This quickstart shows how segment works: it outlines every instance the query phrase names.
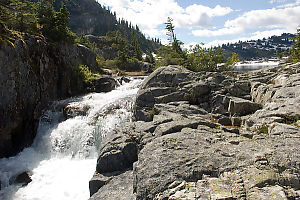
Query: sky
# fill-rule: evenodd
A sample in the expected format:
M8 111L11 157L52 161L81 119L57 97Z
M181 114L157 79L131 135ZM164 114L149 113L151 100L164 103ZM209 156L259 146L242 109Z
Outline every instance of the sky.
M139 26L140 30L148 37L155 38L160 38L163 44L168 44L165 27L165 23L168 17L171 17L175 26L175 31L177 38L183 42L186 47L196 44L204 43L206 47L215 46L230 42L229 43L254 39L260 39L274 35L280 35L283 33L295 33L300 24L300 0L96 0L101 4L116 12L118 18L123 18Z

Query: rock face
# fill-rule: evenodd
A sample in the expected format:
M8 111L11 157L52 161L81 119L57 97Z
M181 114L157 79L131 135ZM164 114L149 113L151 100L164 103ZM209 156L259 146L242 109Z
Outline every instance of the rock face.
M97 164L97 172L90 183L92 199L118 199L117 195L119 191L125 199L149 200L180 199L205 199L209 200L238 199L244 200L269 199L300 199L300 147L299 106L300 64L242 74L235 77L225 73L194 73L178 66L171 66L159 68L146 79L138 93L135 106L135 122L129 123L104 141ZM130 147L130 151L124 151L126 146Z
M11 156L17 153L25 147L31 145L36 133L38 122L42 111L51 101L83 93L86 89L83 81L78 78L75 68L81 65L87 65L93 73L97 70L97 66L95 54L85 47L78 45L49 45L44 38L27 35L23 35L23 41L19 39L15 41L14 48L3 42L0 47L0 141L0 157L6 157Z

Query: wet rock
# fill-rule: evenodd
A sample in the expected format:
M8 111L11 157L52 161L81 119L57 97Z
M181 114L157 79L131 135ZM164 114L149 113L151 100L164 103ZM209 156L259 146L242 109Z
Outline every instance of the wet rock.
M66 119L71 118L78 116L86 116L91 106L83 104L79 102L71 102L73 103L69 103L64 107L63 112L64 116Z
M105 183L109 182L111 180L111 176L105 176L101 174L96 172L93 176L91 180L89 182L89 186L90 196L91 196L97 192L101 187L105 185Z
M117 81L114 78L110 77L102 77L98 79L92 84L94 84L95 92L109 92L115 89L117 85Z
M122 85L124 83L129 83L130 81L130 79L124 76L121 77L117 79L120 84Z
M13 177L9 180L9 184L22 184L22 186L25 186L29 184L32 180L30 176L31 176L29 172L24 172L22 173L21 173Z

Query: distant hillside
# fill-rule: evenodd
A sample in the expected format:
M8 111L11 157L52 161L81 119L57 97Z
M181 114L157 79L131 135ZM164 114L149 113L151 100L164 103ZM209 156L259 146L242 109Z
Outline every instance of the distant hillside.
M67 8L70 12L70 16L69 25L70 29L78 35L84 34L87 35L89 34L97 36L101 36L105 35L109 31L114 31L119 30L125 38L127 38L131 43L131 36L133 30L135 32L135 36L140 44L141 48L144 52L147 50L153 50L159 47L160 43L159 39L147 39L139 29L137 26L132 26L131 23L123 19L121 20L117 19L117 14L112 12L104 7L94 0L56 0L54 3L55 10L59 10L62 3L66 4Z
M280 53L282 52L290 49L295 40L293 39L296 35L288 33L284 33L280 36L274 36L267 38L256 40L252 40L244 42L239 41L241 42L230 44L226 44L222 45L222 47L225 51L225 53L226 57L230 57L233 52L237 53L239 56L240 60L256 60L264 58L268 58L277 57L276 52Z

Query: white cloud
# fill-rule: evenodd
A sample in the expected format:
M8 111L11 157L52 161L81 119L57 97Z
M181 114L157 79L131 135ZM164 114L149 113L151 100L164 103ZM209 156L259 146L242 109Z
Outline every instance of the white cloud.
M209 37L216 36L231 35L235 34L239 34L243 32L244 30L243 28L239 27L231 27L227 28L223 28L215 30L210 30L206 29L200 30L193 30L192 33L195 36Z
M211 8L206 6L196 4L192 4L194 5L189 6L181 13L177 13L172 16L174 19L175 25L179 27L210 27L211 25L211 21L213 17L222 16L226 15L233 11L230 7L222 7L218 4L215 8Z
M250 29L254 30L262 28L266 30L265 33L270 33L274 32L274 29L279 30L282 32L295 32L300 24L300 15L297 13L300 13L300 5L295 7L275 8L271 9L261 10L255 10L247 12L240 16L232 20L226 21L224 27L220 29L211 30L207 29L193 30L192 33L195 36L210 37L214 36L233 35L240 34L246 32Z
M259 10L255 10L247 12L241 16L233 20L230 20L225 23L225 27L240 27L244 29L268 28L272 29L277 28L284 29L290 32L294 30L295 31L299 25L300 19L300 6L296 6L298 7L290 7L281 9L277 9L273 8L274 9Z
M268 1L272 4L279 3L283 3L287 1L288 0L270 0Z
M164 35L163 31L159 31L159 26L164 24L169 16L174 19L174 23L175 27L179 28L200 27L206 27L206 28L211 26L211 21L213 17L223 16L233 11L228 7L222 7L218 5L216 7L212 8L196 4L191 5L186 8L182 8L175 0L120 0L116 1L108 0L97 0L101 4L110 7L112 11L116 11L118 17L123 18L139 26L143 32L153 37Z
M299 6L300 4L300 0L296 0L294 3L290 3L282 5L276 6L279 8L285 8Z

